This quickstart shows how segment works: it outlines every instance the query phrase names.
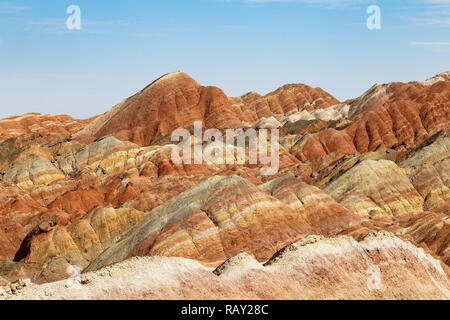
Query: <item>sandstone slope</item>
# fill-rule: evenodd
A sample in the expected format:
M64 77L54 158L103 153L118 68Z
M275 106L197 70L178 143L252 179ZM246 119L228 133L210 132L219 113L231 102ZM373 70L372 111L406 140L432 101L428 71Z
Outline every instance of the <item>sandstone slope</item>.
M0 285L9 284L25 278L40 284L69 278L71 270L81 269L98 279L98 286L83 287L82 293L95 298L389 298L448 298L448 279L450 259L450 138L449 134L450 84L448 73L443 73L424 82L396 83L375 86L358 98L341 103L321 89L300 85L287 85L265 96L253 92L238 98L229 98L218 88L201 86L182 71L161 77L137 94L125 100L106 113L87 120L75 120L67 116L30 114L0 119ZM170 132L180 127L192 131L194 121L202 121L205 128L247 128L280 130L280 170L269 177L261 174L261 164L250 165L247 153L243 165L227 165L211 162L200 164L174 164ZM122 280L104 278L104 270L147 267L156 272L145 278L151 283L142 288L129 278L132 292L118 291ZM387 285L386 290L366 290L367 270L375 263L381 269ZM53 297L63 297L57 284L49 284ZM97 290L100 285L112 286L108 295ZM175 282L156 281L158 272ZM185 279L192 279L194 287L186 288ZM234 151L240 150L237 145L226 145ZM33 285L29 292L42 293ZM388 230L391 234L369 235ZM68 297L83 298L72 292ZM22 280L12 286L20 289ZM204 280L212 286L203 288Z
M202 121L206 128L215 128L224 129L244 127L248 124L252 124L264 117L276 116L281 117L298 111L325 108L338 103L338 101L320 88L314 89L304 85L287 85L263 97L255 93L248 94L239 98L228 98L218 87L203 87L185 73L180 71L168 74L158 79L135 95L123 101L108 112L100 116L74 135L78 140L88 142L100 137L111 134L121 140L130 141L142 146L147 145L157 138L169 134L176 129L191 125L196 121Z
M38 286L25 282L18 283L12 287L0 288L0 296L7 299L79 299L83 300L104 299L440 299L447 300L450 296L450 287L447 277L437 261L420 249L389 234L380 233L369 235L360 243L349 237L344 236L328 239L313 236L294 243L279 252L265 264L261 264L253 257L247 254L240 254L230 259L213 272L195 261L182 258L166 258L160 257L134 258L96 272L92 272L64 281Z

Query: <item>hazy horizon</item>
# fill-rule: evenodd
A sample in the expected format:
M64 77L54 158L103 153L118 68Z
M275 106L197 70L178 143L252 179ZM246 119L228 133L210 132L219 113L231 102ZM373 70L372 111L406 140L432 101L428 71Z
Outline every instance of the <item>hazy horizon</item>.
M182 0L169 2L135 0L128 3L101 0L41 1L0 1L0 93L1 103L0 118L32 112L47 114L65 113L77 118L87 118L107 111L116 104L139 91L163 74L183 70L202 85L218 86L229 96L239 96L251 91L264 95L288 83L303 83L313 87L320 87L342 101L358 97L376 83L422 81L450 69L450 0L371 1L367 0ZM69 30L66 25L68 6L76 4L81 10L81 30ZM366 10L372 4L381 8L381 30L368 30L366 22L371 15Z

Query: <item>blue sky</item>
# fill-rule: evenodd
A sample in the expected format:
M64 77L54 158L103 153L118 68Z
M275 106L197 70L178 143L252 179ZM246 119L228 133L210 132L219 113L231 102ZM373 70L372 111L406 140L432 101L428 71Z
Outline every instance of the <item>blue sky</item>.
M0 0L0 117L29 112L52 113L66 113L79 118L85 118L109 110L112 106L143 88L160 75L177 70L184 70L201 84L219 86L230 96L238 96L252 90L265 94L286 83L305 83L312 86L319 86L342 100L358 96L375 83L421 80L450 69L450 0L265 0L151 0L132 0L128 1L108 0L42 0L26 1ZM382 30L370 30L366 27L367 7L375 3L381 8ZM71 31L66 28L67 7L74 4L81 8L82 29Z

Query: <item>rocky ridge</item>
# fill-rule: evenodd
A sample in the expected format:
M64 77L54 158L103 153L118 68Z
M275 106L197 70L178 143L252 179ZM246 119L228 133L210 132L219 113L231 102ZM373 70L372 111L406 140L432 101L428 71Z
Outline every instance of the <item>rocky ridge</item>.
M265 96L253 92L238 98L229 98L218 88L201 86L182 71L162 77L106 113L87 120L76 120L64 115L49 116L32 114L0 119L0 285L13 285L13 291L5 289L4 298L19 290L38 292L42 289L22 279L39 284L67 279L75 268L96 276L122 265L134 268L147 267L160 273L166 264L172 270L169 278L176 281L190 276L201 286L203 279L226 291L223 295L206 291L198 297L237 298L448 298L450 180L449 175L450 138L449 134L450 82L447 71L425 82L395 83L375 86L358 98L341 103L321 89L300 85L287 85ZM171 161L173 146L170 133L177 128L192 130L193 121L202 121L205 128L280 129L280 170L272 176L261 176L260 165L183 164L177 165ZM179 298L185 295L160 281L121 295L113 276L110 295L103 295L94 288L82 293L97 298ZM350 252L373 251L372 246L384 252L374 260L381 261L381 276L389 280L386 291L367 290L367 260ZM286 255L300 245L320 263ZM325 272L327 281L306 281L304 277L319 274ZM164 287L175 294L166 296L149 293ZM302 275L294 276L286 265L292 264ZM44 285L53 287L57 298L61 282ZM265 291L263 278L271 279ZM339 271L332 270L336 264L343 264ZM356 280L350 280L345 274L354 274ZM390 232L373 237L373 232ZM107 281L100 276L99 285ZM399 264L393 261L412 261Z
M39 286L26 282L19 282L13 286L0 288L0 297L8 299L78 299L82 300L105 299L312 299L436 299L448 300L450 293L448 280L439 263L420 249L389 234L380 233L370 235L359 243L347 236L327 239L315 236L306 238L290 245L263 265L249 254L240 254L231 258L213 272L195 261L183 258L148 257L131 259L95 272L90 272L68 280ZM406 292L402 287L409 287Z

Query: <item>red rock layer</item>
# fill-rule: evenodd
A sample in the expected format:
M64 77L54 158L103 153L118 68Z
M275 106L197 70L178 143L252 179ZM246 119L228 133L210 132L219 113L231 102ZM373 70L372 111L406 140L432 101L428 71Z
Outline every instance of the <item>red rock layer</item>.
M336 152L343 153L363 153L376 150L379 146L386 146L401 149L418 145L439 131L450 129L450 81L440 81L430 86L415 82L406 84L398 83L376 87L358 99L352 102L350 111L353 123L344 130L329 129L311 137L297 155L300 160L312 159Z
M84 300L105 299L254 299L435 299L449 300L450 290L448 279L437 261L420 249L391 235L381 233L376 235L369 235L359 243L348 237L325 239L317 237L309 237L291 245L279 252L265 265L260 264L250 255L240 254L230 259L213 272L194 261L180 258L153 257L135 258L99 271L82 275L79 287L73 282L62 281L41 286L24 283L19 286L0 288L0 297L8 299L80 299Z
M352 227L352 226L361 224L362 220L361 218L338 203L328 195L318 188L307 184L293 177L286 176L265 184L261 188L293 209L299 214L305 218L313 228L316 234L329 236L338 234Z
M142 146L147 145L156 138L169 134L176 129L191 125L196 121L202 121L206 128L226 129L244 127L246 123L253 123L266 116L271 116L275 114L284 115L306 109L324 108L339 102L321 89L313 89L305 85L287 85L264 97L254 94L250 94L240 98L230 99L219 89L215 87L203 87L183 72L176 72L162 77L137 94L125 100L110 111L94 120L82 130L75 135L77 139L84 142L90 142L94 139L110 134L121 140L130 141Z
M449 264L448 215L450 206L449 133L432 134L449 128L449 82L442 75L426 83L392 84L374 87L360 98L350 101L349 121L339 105L331 110L343 117L340 125L327 121L296 123L291 131L283 126L280 147L280 171L273 176L262 176L259 165L175 165L171 160L172 147L164 137L177 128L191 125L196 120L202 120L206 127L233 128L259 122L259 126L280 125L284 117L302 110L310 111L336 104L336 100L318 88L314 89L303 85L287 85L265 96L252 93L231 100L217 88L200 86L183 72L162 77L136 95L126 100L107 113L94 119L76 134L76 141L68 136L83 127L83 121L67 122L65 116L54 116L51 125L45 120L47 116L31 115L0 121L0 128L5 127L11 138L0 143L0 258L9 261L0 277L0 283L16 280L21 274L39 283L67 278L67 268L73 265L94 270L134 256L152 255L191 258L213 268L242 251L253 254L260 263L270 259L279 249L310 234L329 236L346 234L360 240L373 231L388 230L423 247L445 263ZM141 147L158 137L164 146ZM360 266L360 261L350 258L348 263ZM11 131L11 122L19 128ZM347 263L339 257L335 263ZM399 272L411 269L392 269Z
M403 225L404 228L396 232L401 235L406 235L414 240L414 242L418 244L425 244L429 250L442 260L445 264L450 265L450 216L440 213L425 212L413 218Z
M88 270L95 270L103 266L118 262L132 256L159 255L177 257L187 257L195 259L207 265L217 266L237 253L245 251L254 254L259 261L264 261L270 258L276 251L303 236L311 233L311 229L304 217L256 187L244 179L235 176L225 177L214 176L151 211L143 220L129 231L126 237L112 247L89 266Z
M58 137L68 136L80 130L94 118L79 120L63 114L55 115L44 115L36 113L29 113L21 116L11 116L0 120L0 142L4 141L10 138L20 136L20 135L33 133L38 135L47 140L51 140Z

